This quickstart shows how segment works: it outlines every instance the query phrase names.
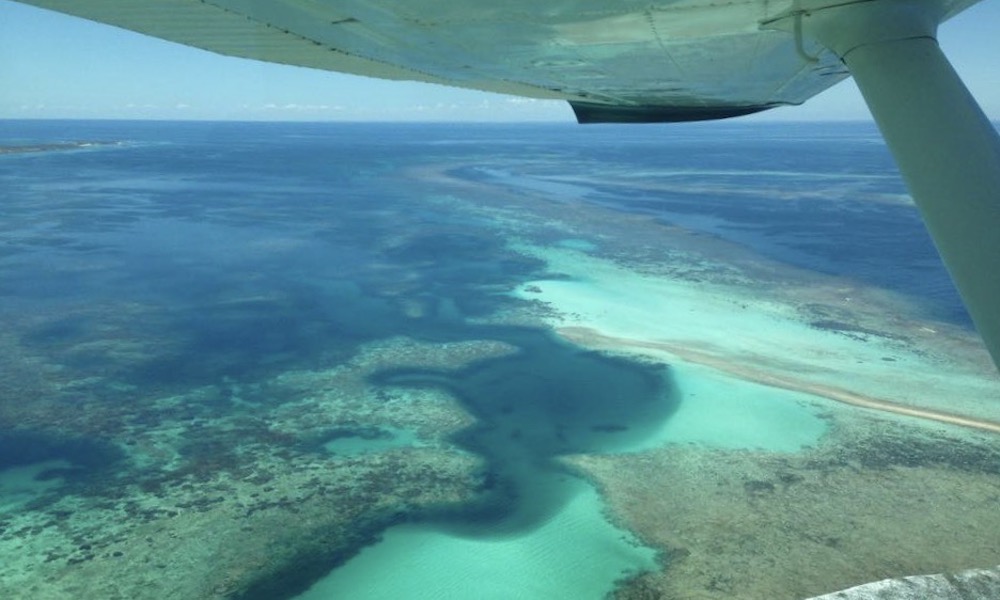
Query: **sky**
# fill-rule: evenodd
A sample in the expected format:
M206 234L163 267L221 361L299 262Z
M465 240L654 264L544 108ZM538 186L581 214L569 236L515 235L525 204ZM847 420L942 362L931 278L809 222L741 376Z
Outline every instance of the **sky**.
M55 118L400 121L573 121L572 112L564 102L533 100L411 82L394 82L226 57L5 0L0 0L0 118ZM943 50L991 119L1000 121L1000 0L984 0L941 26L938 37ZM799 107L781 107L748 118L759 120L870 120L870 115L853 81L844 81Z

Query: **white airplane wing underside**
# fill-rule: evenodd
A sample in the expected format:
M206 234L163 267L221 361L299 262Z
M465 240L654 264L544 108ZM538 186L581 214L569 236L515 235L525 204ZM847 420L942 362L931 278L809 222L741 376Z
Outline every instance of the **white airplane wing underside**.
M849 75L840 58L810 38L761 26L799 9L799 0L503 0L76 0L21 0L32 4L226 55L390 79L415 80L532 97L570 100L582 121L671 121L735 116L782 105L799 104ZM977 0L943 0L941 19L953 15Z

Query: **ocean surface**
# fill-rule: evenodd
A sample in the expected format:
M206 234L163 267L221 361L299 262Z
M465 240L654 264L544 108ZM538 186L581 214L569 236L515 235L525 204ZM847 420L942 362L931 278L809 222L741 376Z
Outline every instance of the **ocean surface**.
M1000 488L1000 384L873 124L722 123L652 126L7 121L0 124L0 592L3 598L105 598L506 598L807 597L882 576L1000 563L996 520L981 521ZM918 534L916 521L893 523L880 510L926 492L929 479L949 501L912 514L938 520L964 509L980 525L952 536L956 550ZM858 506L828 509L884 524L885 531L848 544L859 521L835 533L810 534L825 515L802 512L822 499L871 493L878 473L896 478ZM766 564L813 556L800 579L767 578L752 557ZM789 540L748 546L775 528L770 510L785 513ZM928 412L928 418L900 415L899 406ZM956 413L975 423L958 426L942 417ZM746 566L719 569L710 555ZM884 548L912 547L899 557Z

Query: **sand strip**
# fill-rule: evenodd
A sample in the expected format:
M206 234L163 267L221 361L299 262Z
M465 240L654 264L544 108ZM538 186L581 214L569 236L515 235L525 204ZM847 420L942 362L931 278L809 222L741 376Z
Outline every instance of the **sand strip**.
M961 426L1000 434L1000 423L939 411L915 408L853 392L832 386L808 382L790 377L769 373L747 366L733 363L708 353L684 347L675 343L608 336L594 329L585 327L562 327L555 330L560 336L570 341L584 346L618 350L652 350L667 353L689 362L706 366L745 380L772 387L809 394L850 405Z

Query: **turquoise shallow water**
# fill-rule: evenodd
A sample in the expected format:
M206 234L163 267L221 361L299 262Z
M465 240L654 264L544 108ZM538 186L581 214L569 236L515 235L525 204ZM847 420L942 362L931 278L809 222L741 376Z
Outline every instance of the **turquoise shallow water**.
M365 600L389 600L403 598L418 600L454 600L481 598L492 600L558 598L601 600L613 589L614 582L624 576L656 568L656 552L640 545L632 535L607 523L602 503L593 488L573 477L562 476L558 483L572 497L558 513L526 534L510 536L455 536L432 525L403 525L389 529L378 544L370 547L317 583L296 600L327 600L338 598Z
M678 364L672 368L681 399L677 410L649 440L642 444L641 448L650 448L665 444L693 443L716 448L759 450L774 452L796 452L816 445L828 428L828 422L818 417L814 398L803 394L743 381L703 367Z
M15 511L31 501L42 497L48 492L58 488L63 482L63 478L57 475L58 471L72 468L72 464L64 460L49 460L0 470L0 514L9 511Z

